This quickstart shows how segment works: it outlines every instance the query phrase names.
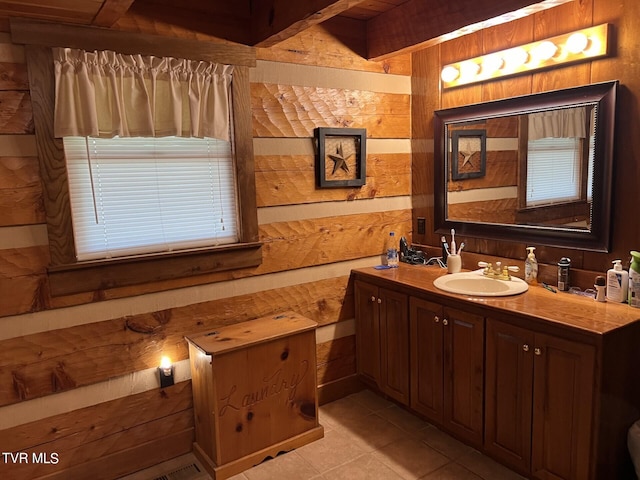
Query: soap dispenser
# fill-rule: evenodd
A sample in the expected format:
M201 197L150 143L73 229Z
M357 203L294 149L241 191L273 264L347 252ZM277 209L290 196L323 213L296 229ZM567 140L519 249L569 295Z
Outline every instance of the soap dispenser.
M531 246L526 248L529 252L525 261L525 280L528 284L537 285L538 263L534 253L535 247Z
M608 301L620 303L627 301L627 291L629 283L629 275L627 271L623 270L621 260L614 260L612 263L614 264L613 268L608 270L607 275L607 284L606 297Z

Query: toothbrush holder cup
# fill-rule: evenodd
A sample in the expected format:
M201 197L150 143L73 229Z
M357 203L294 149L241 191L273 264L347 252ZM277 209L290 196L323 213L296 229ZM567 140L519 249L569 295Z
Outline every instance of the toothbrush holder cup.
M448 273L459 273L461 270L462 265L461 256L458 254L452 254L448 256L447 261L447 265Z

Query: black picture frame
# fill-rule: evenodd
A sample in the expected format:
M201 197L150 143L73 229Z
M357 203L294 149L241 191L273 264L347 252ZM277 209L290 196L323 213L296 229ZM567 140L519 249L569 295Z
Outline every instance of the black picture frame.
M486 130L480 129L473 130L457 130L453 131L451 137L452 145L451 168L451 177L453 181L484 177L486 173Z
M366 129L350 128L321 128L315 128L316 148L316 179L318 188L334 188L357 187L365 185L366 181Z

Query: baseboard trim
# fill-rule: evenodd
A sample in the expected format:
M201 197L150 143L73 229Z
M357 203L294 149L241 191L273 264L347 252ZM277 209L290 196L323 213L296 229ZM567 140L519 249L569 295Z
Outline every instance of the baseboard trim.
M356 393L364 389L365 387L357 374L354 374L349 376L318 386L318 401L319 405L323 405L347 396L351 394Z

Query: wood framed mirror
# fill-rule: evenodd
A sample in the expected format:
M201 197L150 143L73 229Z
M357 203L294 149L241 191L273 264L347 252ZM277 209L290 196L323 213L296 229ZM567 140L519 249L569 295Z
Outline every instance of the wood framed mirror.
M610 219L616 99L618 81L600 83L436 111L434 121L435 183L434 187L435 229L436 233L447 233L453 228L461 235L558 247L607 252L610 244ZM487 134L480 154L459 148L459 139L471 134L471 138L480 131ZM482 171L481 175L459 175L461 165L472 171ZM484 165L472 165L482 159Z

